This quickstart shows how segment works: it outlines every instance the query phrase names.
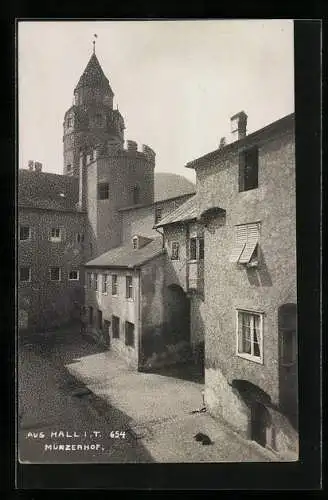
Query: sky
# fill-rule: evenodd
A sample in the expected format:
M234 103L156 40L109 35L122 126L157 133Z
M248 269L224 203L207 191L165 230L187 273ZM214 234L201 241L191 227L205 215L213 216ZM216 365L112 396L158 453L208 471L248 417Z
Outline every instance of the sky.
M185 168L186 163L216 149L222 136L230 140L230 117L243 109L248 116L247 132L251 133L294 111L294 57L293 24L292 20L202 20L192 21L20 21L18 27L18 64L19 168L26 168L29 160L41 161L45 172L63 173L63 120L66 110L72 105L73 91L91 56L93 35L97 33L96 54L115 95L114 100L125 120L125 139L135 140L140 144L148 144L156 153L156 172L175 172L195 182L195 171Z

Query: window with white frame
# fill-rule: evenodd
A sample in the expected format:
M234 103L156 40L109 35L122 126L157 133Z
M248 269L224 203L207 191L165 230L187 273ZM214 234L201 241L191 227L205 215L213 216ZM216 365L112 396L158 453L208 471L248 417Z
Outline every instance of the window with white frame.
M118 293L118 278L116 274L113 274L112 277L112 295L117 295Z
M103 294L107 294L107 284L108 276L107 274L103 274L102 277L102 292Z
M92 274L93 273L89 272L87 274L87 284L89 289L92 289Z
M93 279L94 289L96 292L98 289L98 273L94 273L93 275Z
M236 310L237 336L237 355L239 356L259 363L263 363L263 314L255 312L242 310Z
M20 241L28 240L31 239L31 229L29 226L21 225L20 228L19 237Z
M260 223L259 222L255 223L239 225L235 226L235 237L234 246L230 256L230 262L234 262L240 264L253 265L257 265L258 261L258 248L260 232Z
M19 272L19 278L20 282L30 282L31 280L31 268L28 266L21 266Z
M50 241L55 242L60 242L62 238L62 233L61 228L57 227L50 229L50 236L49 234L50 240Z
M126 298L131 299L133 298L133 285L132 276L126 276Z
M49 269L50 279L52 281L60 281L61 279L61 269L58 267L52 267Z
M175 241L173 241L171 247L171 260L179 260L179 248L180 250L179 242Z
M79 279L79 270L73 269L72 268L69 272L68 280L69 279L71 281L78 281Z

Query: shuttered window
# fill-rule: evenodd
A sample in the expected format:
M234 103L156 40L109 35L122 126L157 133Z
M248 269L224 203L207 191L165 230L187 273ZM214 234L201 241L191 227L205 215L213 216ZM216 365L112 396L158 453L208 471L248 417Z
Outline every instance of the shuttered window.
M258 244L259 240L259 235L260 223L251 223L253 224L238 225L235 229L235 242L230 258L230 262L237 262L241 264L248 264L251 260L254 254Z
M239 259L239 263L245 264L249 263L254 253L258 243L259 237L259 224L255 223L256 224L249 224L245 227L247 227L247 235L246 244L241 255Z

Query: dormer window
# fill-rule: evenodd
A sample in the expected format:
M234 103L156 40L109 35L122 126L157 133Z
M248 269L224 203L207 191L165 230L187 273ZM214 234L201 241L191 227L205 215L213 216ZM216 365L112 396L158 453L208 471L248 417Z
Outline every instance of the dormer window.
M136 235L134 238L133 236L132 243L133 249L136 249L134 250L138 249L138 238Z
M74 118L70 117L68 118L67 119L67 128L71 128L73 125L73 119Z

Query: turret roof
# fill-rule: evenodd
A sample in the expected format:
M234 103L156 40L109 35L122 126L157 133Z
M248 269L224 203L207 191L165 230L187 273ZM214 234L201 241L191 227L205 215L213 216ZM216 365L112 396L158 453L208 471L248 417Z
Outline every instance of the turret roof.
M109 86L109 82L102 69L95 53L93 53L81 77L80 78L75 90L83 86L89 86L93 87L102 86Z

